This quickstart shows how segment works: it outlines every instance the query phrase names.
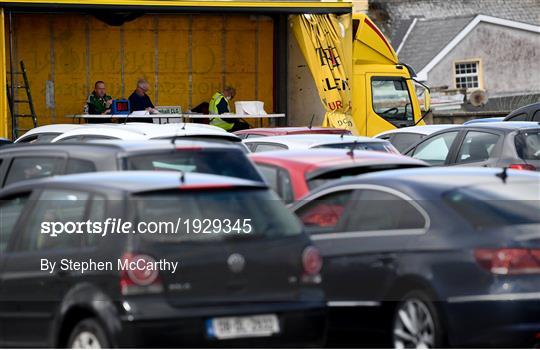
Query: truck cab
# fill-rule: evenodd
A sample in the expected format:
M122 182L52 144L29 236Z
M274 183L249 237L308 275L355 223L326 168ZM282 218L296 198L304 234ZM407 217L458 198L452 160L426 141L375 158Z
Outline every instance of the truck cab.
M373 136L384 131L404 127L424 124L423 118L429 110L429 89L424 85L414 80L415 74L411 67L399 62L397 55L386 38L373 22L365 14L353 14L353 62L352 83L353 117L356 128L359 135Z

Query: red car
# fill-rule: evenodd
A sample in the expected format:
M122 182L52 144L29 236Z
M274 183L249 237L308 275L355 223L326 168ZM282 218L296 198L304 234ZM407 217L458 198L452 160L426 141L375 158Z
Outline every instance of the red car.
M273 151L258 153L253 153L249 155L263 175L268 184L287 204L299 199L313 189L331 180L376 171L392 169L430 166L426 163L406 156L389 153L369 151L353 151L342 149L309 149L311 150L287 151Z
M306 134L326 134L351 135L351 132L348 130L336 128L314 127L287 127L265 128L257 128L240 130L233 133L243 139L253 137L276 136L283 135Z

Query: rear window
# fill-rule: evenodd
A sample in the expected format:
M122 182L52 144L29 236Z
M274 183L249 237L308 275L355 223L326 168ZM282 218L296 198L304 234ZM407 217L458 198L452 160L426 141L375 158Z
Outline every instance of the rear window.
M516 135L515 142L516 150L520 158L528 160L540 160L540 130L534 130L520 133Z
M207 150L178 150L166 153L140 155L127 157L127 170L155 170L170 171L195 172L241 178L256 181L263 181L260 175L257 171L254 166L240 149L215 150L209 149Z
M418 167L418 165L409 165L387 164L388 165L366 166L350 167L350 168L330 170L326 172L320 174L307 180L308 187L310 191L331 181L340 179L344 179L371 172L388 170L397 169L403 169L407 168Z
M399 153L389 142L368 142L366 143L350 143L340 143L319 145L312 148L323 148L346 149L351 149L355 144L355 150L359 150L378 151L389 153Z
M401 153L402 153L418 142L424 138L424 135L420 134L412 133L398 133L393 136L393 137L391 142L396 149Z
M140 195L135 197L137 222L156 222L163 226L158 233L141 233L145 240L169 241L176 241L221 240L225 238L253 238L262 237L275 238L298 235L302 233L302 226L296 217L290 212L273 192L265 189L233 189L229 190L185 191L169 191ZM169 224L169 229L165 228L165 224Z
M443 195L443 201L456 211L476 228L478 229L502 226L537 223L540 223L540 189L535 181L525 183L504 184L500 183L480 186L469 188L461 188L450 191Z

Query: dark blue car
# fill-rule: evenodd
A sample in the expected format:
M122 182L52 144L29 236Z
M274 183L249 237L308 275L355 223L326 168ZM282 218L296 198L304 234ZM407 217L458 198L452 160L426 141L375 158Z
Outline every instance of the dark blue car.
M529 346L540 343L540 176L536 172L480 168L421 168L406 170L385 171L334 182L322 187L295 205L293 209L303 222L324 259L323 282L330 309L330 340L335 331L352 331L352 340L358 345L366 340L358 331L364 328L380 331L394 348L417 347Z

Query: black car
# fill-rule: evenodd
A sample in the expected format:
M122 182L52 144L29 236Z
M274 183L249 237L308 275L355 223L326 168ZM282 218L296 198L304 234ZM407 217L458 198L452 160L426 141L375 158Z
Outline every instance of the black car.
M7 145L12 144L12 141L8 139L2 138L0 138L0 147L3 146Z
M540 345L540 174L506 169L460 168L419 168L407 170L395 170L373 173L335 182L322 187L292 207L304 224L324 259L323 284L330 308L330 336L349 331L350 341L357 345L367 340L358 330L371 329L392 340L391 346L398 348L409 347L510 347Z
M513 111L508 115L504 119L504 121L533 121L540 122L540 102L524 106Z
M0 192L0 347L111 347L216 346L220 347L249 346L319 346L324 339L326 322L324 296L319 286L321 259L299 221L263 183L212 175L191 173L180 175L175 172L104 172L53 177L13 185Z
M424 161L434 166L458 166L507 167L522 170L540 170L540 124L533 122L494 122L458 126L440 131L433 134L407 149L404 154Z
M247 157L242 149L235 145L212 142L179 140L173 141L97 141L86 143L28 144L7 146L0 149L0 188L19 181L56 175L103 171L136 170L172 170L184 172L196 172L235 177L256 181L264 181L259 172Z

